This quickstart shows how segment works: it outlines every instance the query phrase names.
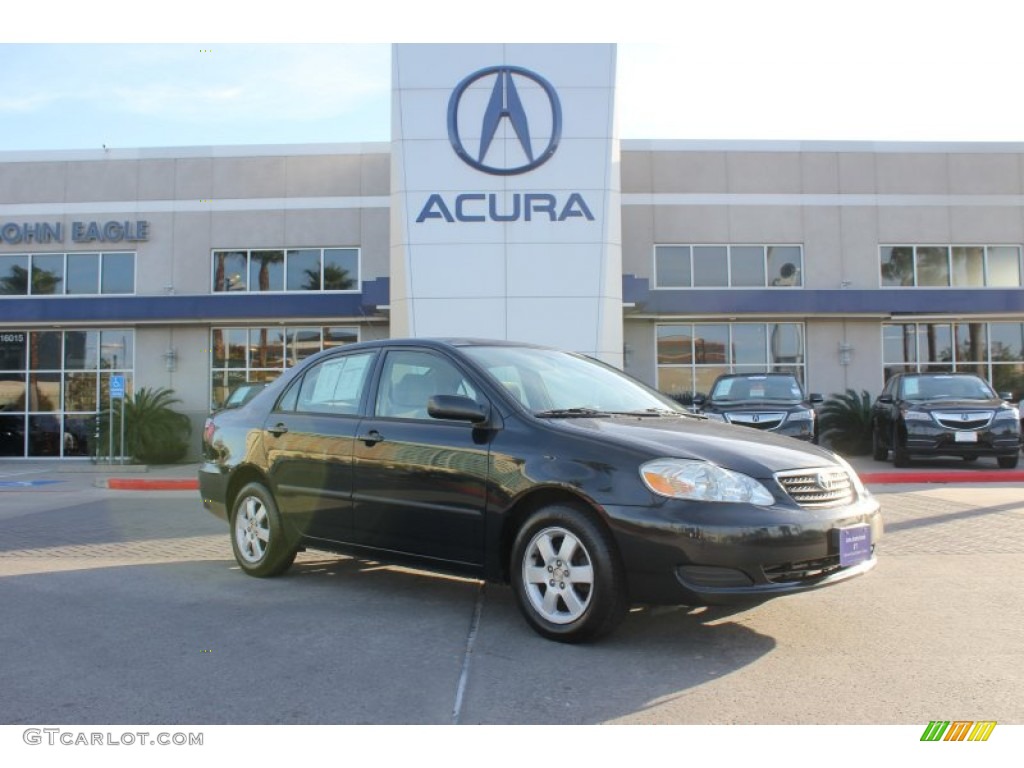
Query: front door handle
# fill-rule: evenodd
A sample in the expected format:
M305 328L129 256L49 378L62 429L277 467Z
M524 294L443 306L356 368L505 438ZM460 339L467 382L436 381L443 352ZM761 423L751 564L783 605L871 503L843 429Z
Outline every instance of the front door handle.
M371 430L370 432L359 437L358 439L364 442L365 445L372 446L384 440L384 437L376 430Z
M277 437L287 432L288 432L288 428L284 423L279 423L272 428L268 428L267 431L274 436Z

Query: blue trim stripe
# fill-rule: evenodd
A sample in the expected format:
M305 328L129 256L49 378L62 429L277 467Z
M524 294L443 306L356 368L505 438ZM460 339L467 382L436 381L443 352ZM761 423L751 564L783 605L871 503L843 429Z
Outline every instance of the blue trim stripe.
M279 318L308 318L314 321L321 318L375 316L378 307L389 302L389 281L387 277L364 282L362 292L349 294L283 293L214 294L181 296L111 296L23 298L0 300L0 323L8 324L27 323L80 324L97 323L178 322L190 320L197 323L243 320L275 320Z
M651 290L648 279L625 274L623 281L623 301L635 304L634 312L661 315L675 315L734 314L738 316L765 314L792 314L838 316L861 314L946 314L950 315L991 314L1024 314L1024 289L855 289L833 290L801 289L689 289Z

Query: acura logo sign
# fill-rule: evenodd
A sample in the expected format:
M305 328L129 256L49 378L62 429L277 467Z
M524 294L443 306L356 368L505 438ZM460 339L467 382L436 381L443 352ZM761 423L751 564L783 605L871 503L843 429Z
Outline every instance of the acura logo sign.
M461 159L476 170L495 175L517 175L533 170L548 161L556 150L560 139L562 119L560 101L552 85L536 73L518 66L493 66L476 71L461 81L451 95L448 107L448 134L451 145ZM494 146L494 139L503 126L511 128L519 149L506 153L506 147ZM485 105L481 99L467 98L468 94L484 94L489 86L490 92ZM542 97L524 99L520 92L535 96L538 86ZM464 137L480 137L471 141Z

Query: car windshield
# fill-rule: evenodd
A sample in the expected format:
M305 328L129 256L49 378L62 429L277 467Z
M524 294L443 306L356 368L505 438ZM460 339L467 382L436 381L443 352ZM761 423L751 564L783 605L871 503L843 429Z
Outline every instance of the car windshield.
M902 399L918 401L948 399L953 400L989 400L995 398L996 394L984 380L972 375L941 375L937 376L905 376L902 383Z
M713 388L710 399L716 402L731 402L757 400L798 401L803 399L802 389L794 376L764 375L750 375L748 376L732 376L719 379Z
M607 365L586 357L556 350L508 346L471 346L463 349L466 355L480 365L508 392L523 405L536 414L557 416L590 415L609 413L669 413L686 415L682 407L670 399Z

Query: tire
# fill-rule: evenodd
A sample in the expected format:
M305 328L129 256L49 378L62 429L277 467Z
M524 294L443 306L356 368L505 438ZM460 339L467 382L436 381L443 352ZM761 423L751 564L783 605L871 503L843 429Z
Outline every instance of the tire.
M897 468L906 468L910 466L910 456L905 446L901 446L899 442L899 438L898 434L894 432L892 446L893 465Z
M878 430L877 425L872 431L872 458L876 461L886 461L888 457L888 449L882 444Z
M1001 456L997 457L998 466L1003 469L1015 469L1018 465L1019 455L1015 454L1010 456Z
M976 463L978 457L974 456L962 456L961 458L964 463L971 464Z
M513 590L519 609L530 626L545 638L567 643L579 643L595 639L612 631L627 613L628 601L623 569L609 533L589 515L574 507L563 505L552 505L540 509L531 515L519 531L513 546L510 572Z
M243 487L235 499L230 517L231 541L235 559L244 572L255 577L272 577L282 574L292 565L297 553L297 545L287 536L274 497L264 485L254 482Z

